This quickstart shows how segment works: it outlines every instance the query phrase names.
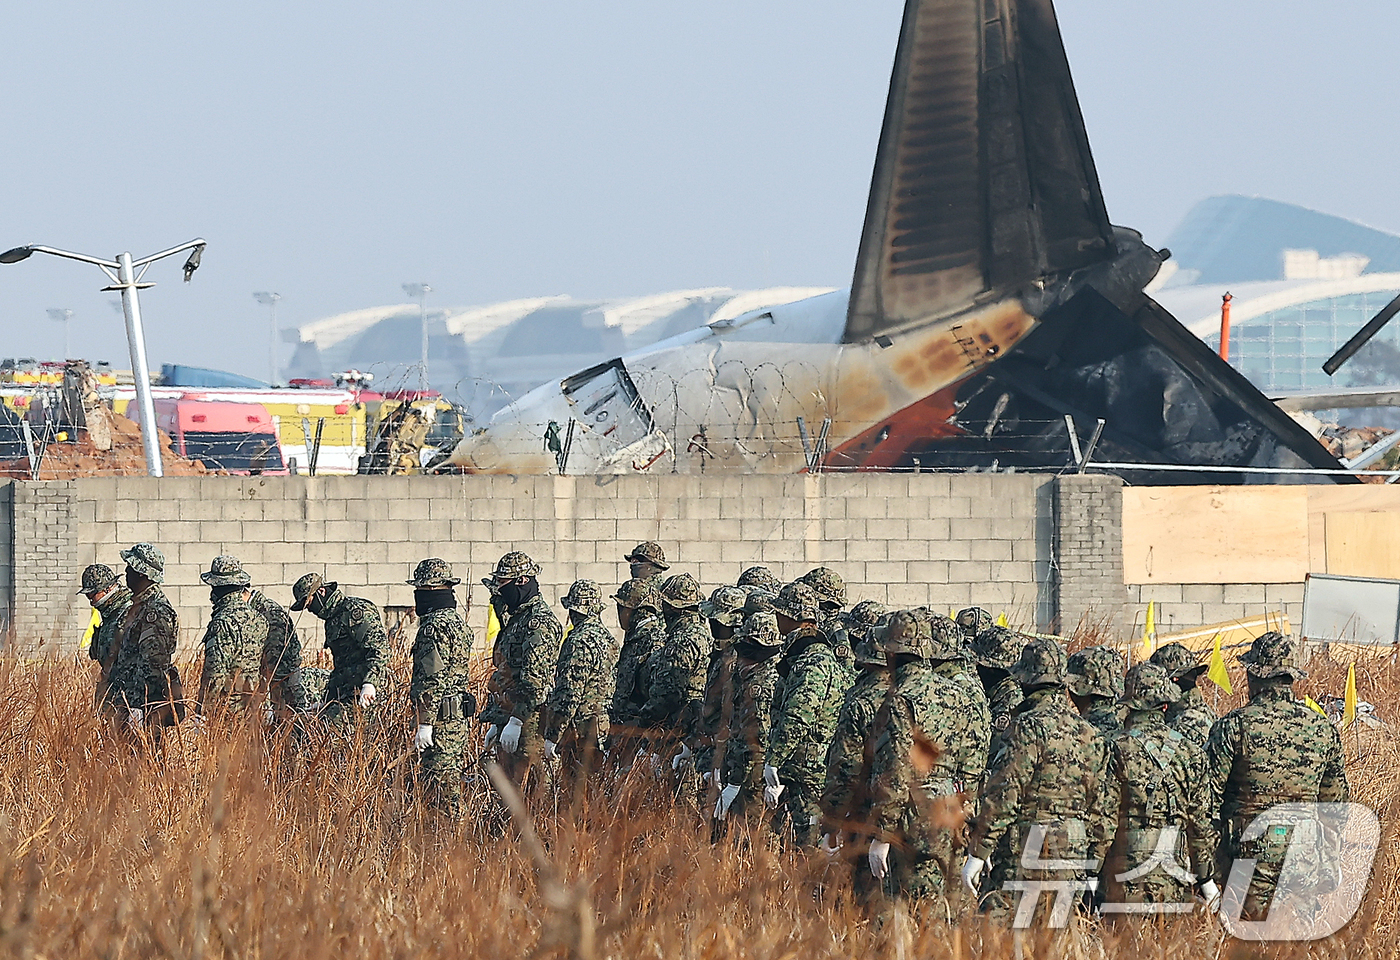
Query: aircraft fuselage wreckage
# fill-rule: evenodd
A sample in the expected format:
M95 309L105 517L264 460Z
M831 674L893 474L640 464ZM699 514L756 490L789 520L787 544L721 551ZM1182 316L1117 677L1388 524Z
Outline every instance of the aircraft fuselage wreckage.
M717 322L531 391L461 442L443 466L468 472L604 474L920 469L1060 469L1097 433L1094 460L1130 464L1341 468L1325 448L1143 292L1170 253L1151 249L1135 231L1110 226L1051 0L907 0L852 288ZM1171 472L1133 467L1124 474L1137 483L1278 481L1281 475Z

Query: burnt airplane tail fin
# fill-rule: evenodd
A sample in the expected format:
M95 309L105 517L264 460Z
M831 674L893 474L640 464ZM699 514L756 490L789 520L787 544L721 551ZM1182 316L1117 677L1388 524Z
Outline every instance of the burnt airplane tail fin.
M989 294L1017 295L1035 281L1112 258L1115 247L1051 0L907 0L854 278L844 342L859 342L957 312Z

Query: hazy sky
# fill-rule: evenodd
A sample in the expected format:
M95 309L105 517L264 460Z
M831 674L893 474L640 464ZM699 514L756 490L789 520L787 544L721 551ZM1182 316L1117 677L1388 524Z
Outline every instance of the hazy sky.
M143 295L152 358L266 374L267 315L250 294L267 288L283 294L279 320L285 327L357 307L402 301L401 282L428 281L436 303L461 305L534 295L625 296L694 286L849 283L903 2L896 0L752 0L489 3L472 0L202 3L132 0L120 5L51 0L7 4L0 38L1 248L32 241L108 256L126 249L139 256L202 234L211 244L192 284L181 284L177 260L152 268L158 286ZM1400 18L1393 0L1361 0L1341 6L1309 0L1061 0L1058 11L1111 216L1159 243L1194 201L1230 191L1292 201L1400 233L1400 192L1393 179L1400 138L1394 45ZM0 269L0 355L57 356L63 343L45 308L73 308L73 351L126 366L124 333L97 268L39 257Z

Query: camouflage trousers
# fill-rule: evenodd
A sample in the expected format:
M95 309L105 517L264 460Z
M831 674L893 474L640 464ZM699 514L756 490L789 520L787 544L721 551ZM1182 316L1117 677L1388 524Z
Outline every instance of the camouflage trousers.
M1229 881L1233 864L1238 860L1254 860L1254 867L1241 912L1241 919L1253 921L1265 920L1278 890L1286 857L1290 862L1289 901L1294 912L1303 912L1303 904L1314 905L1318 894L1329 892L1336 887L1339 864L1310 833L1284 822L1268 826L1259 838L1248 841L1238 840L1254 818L1233 818L1228 822L1217 853L1216 875L1222 886Z
M462 812L462 776L464 757L469 738L468 720L439 721L433 725L433 744L419 753L418 761L418 787L423 800L454 821L460 819Z
M1083 821L1073 817L1053 818L1047 815L1044 820L1016 822L1004 834L981 886L980 909L994 920L1009 922L1021 908L1023 897L1035 897L1032 923L1041 924L1047 921L1060 896L1072 896L1077 900L1083 899L1088 880L1082 871L1027 866L1040 861L1072 861L1087 863L1089 850ZM1025 848L1038 831L1044 834L1041 849ZM1041 885L1038 890L1020 890L1015 884L1028 883Z
M510 753L498 747L496 759L502 770L522 792L531 789L548 774L543 762L544 738L541 731L539 714L537 710L523 720L516 752Z
M1159 843L1171 841L1171 835L1160 828L1121 826L1100 875L1099 898L1102 904L1192 904L1194 879L1185 866L1184 844L1178 839L1166 863L1161 860L1164 851L1158 851ZM1116 913L1132 916L1137 911L1116 911L1109 907L1104 911L1107 916Z
M302 681L301 671L297 670L281 677L272 677L268 685L268 697L272 705L274 716L279 722L284 722L305 711L308 705L308 701Z
M775 834L786 837L789 829L794 842L800 847L813 847L820 841L822 835L820 799L821 793L821 781L801 781L787 783L772 819L772 828Z

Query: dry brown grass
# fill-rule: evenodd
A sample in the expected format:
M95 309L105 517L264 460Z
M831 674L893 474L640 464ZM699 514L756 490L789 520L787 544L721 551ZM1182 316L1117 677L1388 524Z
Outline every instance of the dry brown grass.
M212 733L185 750L133 751L90 716L91 678L86 664L0 662L0 951L4 956L230 958L524 957L562 953L579 945L578 925L557 889L544 897L532 861L480 773L469 782L470 817L455 833L425 815L410 794L410 728L401 692L392 692L364 741L347 742L319 732L302 749L242 734ZM820 858L773 850L765 841L709 846L691 809L660 798L653 784L633 783L579 797L535 797L533 818L564 888L580 892L596 918L599 957L997 957L1013 955L1010 935L972 919L952 928L922 916L874 924L849 903L843 871ZM1379 810L1386 839L1362 916L1324 945L1279 947L1268 955L1351 958L1393 955L1396 941L1396 816L1400 747L1378 736L1358 746L1347 738L1356 797ZM1196 919L1120 934L1083 923L1068 939L1034 938L1024 947L1029 956L1194 958L1253 954L1223 940L1210 920ZM1387 667L1360 672L1361 696L1377 703L1394 703L1400 675ZM1317 664L1308 692L1337 692L1344 664Z

